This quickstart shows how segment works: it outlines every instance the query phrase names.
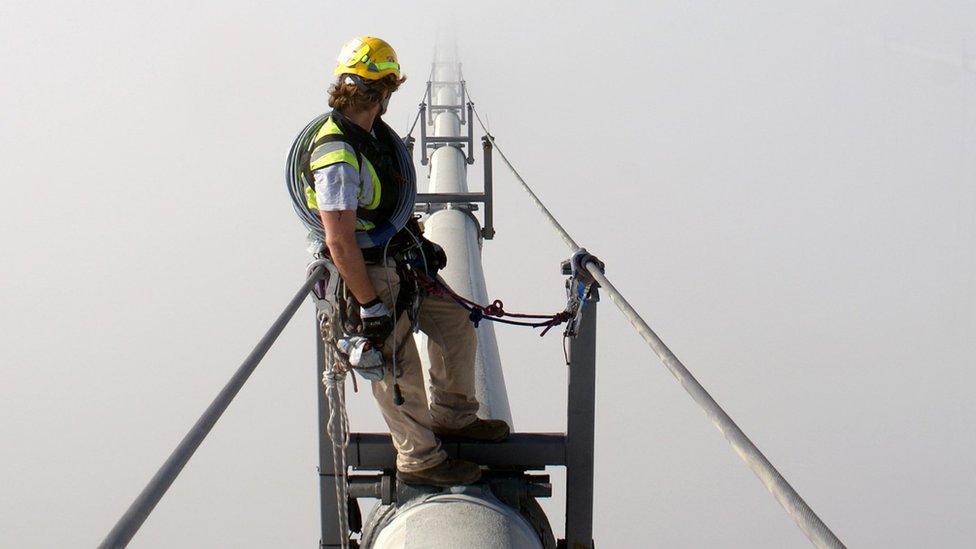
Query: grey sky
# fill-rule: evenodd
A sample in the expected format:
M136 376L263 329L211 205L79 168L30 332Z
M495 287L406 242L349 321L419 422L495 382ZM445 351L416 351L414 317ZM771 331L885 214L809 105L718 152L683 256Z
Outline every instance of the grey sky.
M611 278L837 534L852 547L967 547L976 536L976 447L972 398L976 282L976 6L971 2L763 2L625 2L494 2L489 4L288 2L97 2L93 4L5 2L1 7L0 238L4 273L0 291L0 547L95 546L301 283L307 254L282 181L284 153L300 126L325 108L324 93L339 46L356 33L382 36L393 44L410 79L395 97L386 121L403 131L419 103L438 27L454 25L467 81L496 138L579 242L606 261ZM803 547L804 537L607 301L600 309L595 540L603 547ZM304 310L280 340L135 539L132 547L311 547L319 537L312 313ZM498 237L483 250L489 290L512 310L553 311L564 305L558 262L568 254L500 166L496 171ZM500 327L497 331L514 418L521 431L564 428L565 378L559 338ZM354 430L384 429L369 393L349 398ZM558 532L561 498L547 505Z

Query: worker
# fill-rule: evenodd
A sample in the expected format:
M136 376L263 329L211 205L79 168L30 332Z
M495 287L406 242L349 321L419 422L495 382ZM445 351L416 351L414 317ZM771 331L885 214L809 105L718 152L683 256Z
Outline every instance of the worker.
M372 381L372 391L390 431L397 454L398 478L405 483L449 486L478 482L482 472L477 464L447 457L437 436L498 443L508 437L510 427L503 421L476 417L479 405L475 395L474 370L477 337L467 312L445 297L421 294L415 323L429 337L430 375L430 403L427 399L418 352L412 337L409 292L419 290L401 263L410 252L422 251L422 262L432 276L447 263L442 248L424 238L412 213L406 226L391 236L376 238L376 227L383 226L393 212L408 180L414 181L414 166L408 154L397 160L395 139L400 137L381 120L391 96L404 81L396 53L390 45L379 38L364 36L348 41L340 52L328 101L333 110L317 134L311 149L309 170L314 178L314 191L308 190L310 205L318 209L325 235L323 254L334 262L351 298L358 304L362 335L381 347L385 366L381 379Z

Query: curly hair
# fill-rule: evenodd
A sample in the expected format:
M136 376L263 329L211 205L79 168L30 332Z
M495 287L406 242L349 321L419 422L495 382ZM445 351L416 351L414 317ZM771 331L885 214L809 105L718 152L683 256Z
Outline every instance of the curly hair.
M398 78L391 74L377 80L366 82L366 90L362 89L354 83L345 82L345 75L338 76L336 81L331 85L328 91L329 97L328 103L331 108L343 111L359 112L365 110L381 102L387 92L391 93L395 92L407 77Z

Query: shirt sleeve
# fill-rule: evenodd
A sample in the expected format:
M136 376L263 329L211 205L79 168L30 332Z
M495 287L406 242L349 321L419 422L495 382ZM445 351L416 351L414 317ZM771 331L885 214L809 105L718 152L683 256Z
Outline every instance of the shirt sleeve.
M345 162L339 162L314 171L316 198L319 211L357 210L359 201L358 197L360 190L360 175L353 166Z

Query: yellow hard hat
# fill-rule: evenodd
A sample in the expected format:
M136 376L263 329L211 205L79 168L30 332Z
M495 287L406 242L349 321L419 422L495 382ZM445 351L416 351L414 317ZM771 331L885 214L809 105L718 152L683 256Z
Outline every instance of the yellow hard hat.
M395 50L385 41L376 37L362 36L351 40L344 45L337 59L338 63L334 71L334 75L351 74L357 75L367 80L377 80L393 73L398 80L400 76L400 67Z

